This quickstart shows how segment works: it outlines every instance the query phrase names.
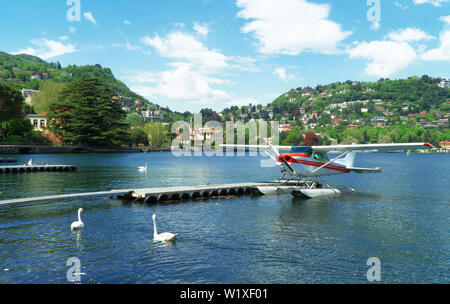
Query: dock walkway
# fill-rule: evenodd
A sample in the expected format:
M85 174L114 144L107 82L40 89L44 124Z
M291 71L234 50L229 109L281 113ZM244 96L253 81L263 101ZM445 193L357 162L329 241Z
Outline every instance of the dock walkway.
M85 193L68 194L58 195L46 196L27 198L13 199L0 201L0 206L5 205L20 204L24 203L45 202L67 199L75 198L96 197L101 197L99 196L108 197L113 197L121 194L125 194L133 190L114 190L110 191L97 192Z
M45 172L65 172L76 171L77 169L75 166L71 165L9 165L3 166L4 165L0 166L0 174L11 173L22 173Z

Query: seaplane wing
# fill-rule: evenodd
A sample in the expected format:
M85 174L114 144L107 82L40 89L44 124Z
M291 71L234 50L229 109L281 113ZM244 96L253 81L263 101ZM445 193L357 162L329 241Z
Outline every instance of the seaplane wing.
M311 146L312 150L319 152L326 152L324 153L333 152L343 152L347 151L356 152L381 152L398 151L402 151L420 149L429 149L434 147L428 143L400 143L398 144L365 144L343 145L321 146Z
M318 146L312 146L310 147L312 151L325 153L332 152L380 152L399 151L403 151L419 149L429 149L434 147L428 143L400 143L398 144L364 144L342 145ZM251 151L257 151L272 150L274 149L281 152L287 152L292 151L293 146L280 146L258 145L242 145L224 144L220 147L228 148L243 149L247 149Z

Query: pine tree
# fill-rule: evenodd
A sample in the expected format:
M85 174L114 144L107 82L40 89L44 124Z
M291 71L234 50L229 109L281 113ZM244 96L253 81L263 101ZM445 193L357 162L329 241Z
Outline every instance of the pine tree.
M117 146L121 144L129 142L128 135L126 131L125 114L119 103L112 101L112 92L104 87L103 83L98 79L94 78L90 79L82 79L71 82L61 93L60 100L52 105L49 113L50 127L53 132L62 136L64 142L86 146Z
M8 85L0 83L0 138L3 138L5 134L7 134L8 125L8 121L15 119L20 119L24 117L22 98L20 92L16 89Z

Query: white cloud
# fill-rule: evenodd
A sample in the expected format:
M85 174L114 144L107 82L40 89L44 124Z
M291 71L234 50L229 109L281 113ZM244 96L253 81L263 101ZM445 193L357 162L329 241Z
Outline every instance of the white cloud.
M182 22L175 22L177 23L172 23L173 26L177 28L181 29L185 27L185 24Z
M199 35L203 36L207 36L209 32L209 29L207 25L205 24L200 24L196 22L195 21L193 28L196 32Z
M73 34L76 32L76 28L72 26L69 26L69 31L72 35Z
M85 12L83 15L85 18L86 19L90 22L95 25L97 25L97 21L96 20L93 16L91 12Z
M428 40L435 39L435 37L429 35L423 31L417 28L404 28L406 29L402 29L395 31L392 32L388 35L390 39L399 42L411 42L415 41Z
M373 30L378 30L381 26L379 21L374 21L371 26L370 28Z
M450 1L450 0L413 0L414 4L418 5L421 4L429 3L436 7L438 7L442 6L441 4L446 2Z
M212 88L212 84L222 83L223 81L219 79L212 78L196 70L194 66L189 64L179 64L172 70L165 71L160 73L144 72L140 74L132 76L128 79L137 83L132 89L138 93L153 98L157 96L162 96L171 99L183 101L187 103L205 104L230 99L230 95L224 91Z
M198 64L197 68L206 70L210 72L228 67L227 58L218 50L210 50L194 36L180 32L174 32L163 38L157 35L152 38L148 36L141 38L141 42L147 45L155 48L160 56L167 58L186 61Z
M338 47L339 43L353 33L341 30L341 25L328 19L330 11L330 6L325 4L317 4L308 2L305 0L280 0L276 1L268 0L237 0L237 6L242 9L238 12L238 17L249 20L241 30L244 33L252 33L255 38L259 41L259 52L266 54L280 54L297 55L302 52L309 51L326 54L331 54L339 52Z
M76 51L75 47L71 44L64 44L58 41L48 40L44 38L40 38L38 39L34 39L30 41L35 47L29 47L25 49L19 50L13 54L19 54L23 53L39 57L43 59L48 59L68 53L72 53Z
M59 39L63 41L66 41L70 38L67 36L60 36Z
M440 46L437 48L428 51L423 54L422 55L422 59L426 61L449 61L450 63L450 29L448 29L441 32L440 37Z
M421 58L426 61L450 61L450 15L448 16L443 16L438 19L445 23L444 30L440 34L439 40L440 42L440 46L434 49L432 49L422 54Z
M245 97L243 98L239 98L231 99L228 103L227 101L227 105L232 106L247 106L250 104L254 105L258 104L258 101L256 99L252 98Z
M231 56L227 58L230 60L230 68L235 69L240 71L255 72L261 72L261 68L256 65L256 59L250 56Z
M439 21L440 20L447 24L448 25L450 25L450 15L446 16L444 16L440 17Z
M403 10L405 10L409 8L409 7L397 1L395 1L394 5L395 3L395 7L396 6Z
M365 73L368 75L386 78L407 67L418 57L414 49L407 42L389 41L373 41L369 42L357 43L355 47L351 48L349 51L350 58L364 58L370 60L365 69Z
M229 82L214 76L231 67L228 62L234 60L224 55L218 50L210 49L201 42L196 35L180 32L173 32L164 37L157 35L152 37L146 36L140 39L142 43L155 49L159 56L172 60L169 65L171 69L160 72L147 72L143 71L127 78L130 82L135 83L133 90L147 97L154 98L158 96L174 100L187 102L197 104L205 104L211 102L225 101L230 99L230 94L214 87L217 85L229 84Z
M141 50L141 47L137 46L134 46L129 43L129 42L125 42L127 43L121 44L117 43L112 45L115 47L124 47L126 50L133 51Z
M275 70L273 72L274 75L281 80L285 81L289 80L294 79L294 76L290 74L287 74L285 68L275 68Z
M129 25L132 23L128 20L124 20L123 22L125 25Z

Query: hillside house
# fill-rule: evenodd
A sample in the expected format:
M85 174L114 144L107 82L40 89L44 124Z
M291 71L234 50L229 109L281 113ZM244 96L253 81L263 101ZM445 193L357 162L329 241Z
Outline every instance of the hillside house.
M343 119L341 118L333 118L332 121L333 125L338 126L336 125L340 125L343 121Z
M440 147L444 149L450 149L450 142L448 141L443 141L441 142L440 143Z
M438 85L438 87L443 88L450 89L450 80L448 79L443 79Z
M146 111L142 111L141 113L145 120L152 122L157 122L161 120L162 118L161 112L159 111L152 111L148 110Z
M44 131L44 128L46 128L48 123L48 120L46 116L41 114L30 114L26 116L30 121L33 126L34 130L39 131Z
M371 121L372 126L377 127L382 127L382 128L387 126L387 121L385 117L374 117L376 118L372 118Z

